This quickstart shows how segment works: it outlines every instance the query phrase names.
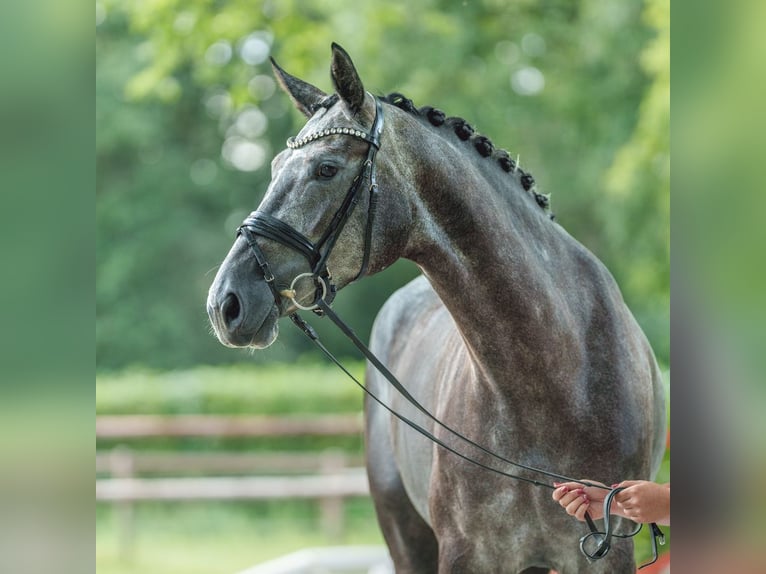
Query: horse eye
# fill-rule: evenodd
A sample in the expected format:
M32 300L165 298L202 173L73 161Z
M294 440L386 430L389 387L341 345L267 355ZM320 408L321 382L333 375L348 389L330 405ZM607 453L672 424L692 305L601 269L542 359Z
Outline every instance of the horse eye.
M320 177L328 179L333 177L337 173L338 169L335 165L324 163L319 166L318 174Z

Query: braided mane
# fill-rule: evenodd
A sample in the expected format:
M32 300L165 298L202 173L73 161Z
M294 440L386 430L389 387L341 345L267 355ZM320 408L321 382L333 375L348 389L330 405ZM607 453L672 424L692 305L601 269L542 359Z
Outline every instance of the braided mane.
M551 219L555 218L550 207L550 194L542 194L537 191L533 176L521 168L505 149L496 149L490 139L485 136L477 134L472 126L465 119L458 117L447 117L444 112L431 106L415 107L412 101L400 93L395 92L385 96L379 96L380 100L397 107L417 117L425 119L432 125L436 127L445 126L453 131L458 138L463 141L470 141L481 156L496 160L502 170L510 174L518 176L522 188L533 196L537 204L548 213Z

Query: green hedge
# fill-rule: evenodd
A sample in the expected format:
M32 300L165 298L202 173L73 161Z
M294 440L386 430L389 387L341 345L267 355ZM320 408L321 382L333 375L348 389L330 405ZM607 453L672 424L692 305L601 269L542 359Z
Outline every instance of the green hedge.
M362 412L362 391L336 367L330 364L299 363L287 365L239 365L220 367L200 367L181 371L159 372L135 370L109 375L98 375L96 381L96 415L135 414L257 414L282 415ZM360 361L348 363L347 367L358 379L364 376L364 364Z
M335 366L327 363L299 363L285 365L239 365L219 367L201 367L181 371L159 372L135 370L96 377L96 415L138 414L167 415L185 414L314 416L319 414L362 413L363 392ZM122 444L135 449L152 450L302 451L334 448L361 454L363 441L361 434L357 436L323 436L251 438L209 437L158 437L98 440L97 449L107 449ZM360 381L364 373L364 362L348 362L347 367Z

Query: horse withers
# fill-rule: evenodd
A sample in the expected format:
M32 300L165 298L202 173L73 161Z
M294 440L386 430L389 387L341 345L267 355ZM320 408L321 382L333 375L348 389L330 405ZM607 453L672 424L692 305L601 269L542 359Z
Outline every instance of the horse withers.
M551 218L547 197L537 192L532 176L461 118L449 118L433 107L417 108L399 93L380 99L367 93L347 52L333 43L331 74L336 93L330 95L273 65L278 82L309 121L272 161L272 180L257 211L247 218L208 292L208 313L217 336L225 346L264 348L277 339L279 318L332 296L350 282L382 270L401 257L414 261L424 274L392 295L377 317L372 334L371 350L438 419L488 448L525 466L612 483L628 478L649 479L656 474L664 451L665 409L661 375L649 344L624 302L614 279L600 261ZM398 573L511 573L560 572L626 573L636 571L631 539L617 540L606 557L592 564L579 552L578 539L588 531L551 501L549 489L483 469L437 446L370 399L365 403L367 468L378 519ZM418 420L434 436L480 462L498 466L485 452L467 445L417 411L376 369L368 368L366 387L396 411ZM524 469L519 475L534 481L546 479Z

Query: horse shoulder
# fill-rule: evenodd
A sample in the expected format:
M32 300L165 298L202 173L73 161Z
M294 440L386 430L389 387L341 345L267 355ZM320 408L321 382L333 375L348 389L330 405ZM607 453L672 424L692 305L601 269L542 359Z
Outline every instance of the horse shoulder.
M439 417L440 394L446 392L456 369L460 369L465 348L452 318L426 278L420 276L394 293L385 304L376 318L371 339L371 349L421 404ZM428 502L430 489L430 470L433 464L434 446L428 439L419 435L406 425L368 402L367 416L368 445L375 456L390 458L388 466L376 460L369 470L381 474L391 473L401 480L412 503L424 519L429 520ZM394 389L376 369L367 366L367 386L396 411L426 427L430 432L437 432L427 420ZM386 476L377 476L378 481L384 481Z

